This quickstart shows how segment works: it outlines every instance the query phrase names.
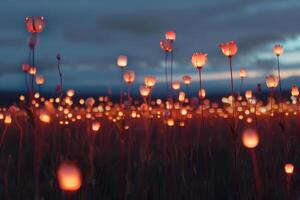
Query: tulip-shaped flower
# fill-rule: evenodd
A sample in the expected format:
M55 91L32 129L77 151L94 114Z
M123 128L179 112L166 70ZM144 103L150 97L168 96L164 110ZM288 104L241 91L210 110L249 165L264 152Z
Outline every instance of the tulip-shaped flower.
M234 99L234 93L233 82L232 65L232 57L237 54L238 49L237 45L235 41L231 41L229 42L220 44L219 46L222 51L223 54L229 58L230 66L231 83L231 95Z
M203 89L202 88L201 71L201 70L204 66L206 64L207 58L207 54L205 53L194 52L192 56L191 61L194 67L198 69L199 81L199 90Z
M42 16L35 16L33 17L27 17L25 18L26 28L28 32L33 33L41 33L43 30L45 26L45 18Z

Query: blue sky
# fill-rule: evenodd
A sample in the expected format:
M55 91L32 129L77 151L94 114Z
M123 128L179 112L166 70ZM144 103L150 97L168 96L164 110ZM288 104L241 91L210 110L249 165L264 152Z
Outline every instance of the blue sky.
M234 68L237 72L241 67L248 69L250 77L245 81L245 86L250 89L254 89L257 82L264 84L264 76L276 72L276 60L272 52L273 44L280 43L286 48L282 59L282 67L283 87L288 88L294 83L299 82L300 70L300 27L298 23L300 4L299 0L211 0L207 1L191 0L153 0L149 1L135 0L54 0L48 1L28 0L24 1L10 0L1 0L0 25L1 23L0 40L0 90L13 91L24 91L24 83L21 65L27 61L28 52L27 41L30 34L26 32L24 18L28 16L42 15L46 18L47 24L44 32L40 34L40 43L37 49L37 62L38 73L46 77L45 91L54 91L59 81L55 58L57 53L61 53L65 88L75 88L79 93L88 92L104 92L109 86L117 93L120 75L116 63L116 58L121 54L127 55L129 60L127 69L134 70L137 76L136 86L142 84L143 76L149 74L158 76L161 83L157 87L162 87L164 71L163 64L164 55L159 46L159 41L163 38L166 31L173 30L177 33L174 55L174 80L181 80L181 76L185 74L193 75L194 85L197 86L197 72L190 63L191 54L195 51L208 52L208 62L203 71L203 84L209 93L225 92L229 86L227 61L218 48L219 43L234 40L238 43L239 51L234 60Z

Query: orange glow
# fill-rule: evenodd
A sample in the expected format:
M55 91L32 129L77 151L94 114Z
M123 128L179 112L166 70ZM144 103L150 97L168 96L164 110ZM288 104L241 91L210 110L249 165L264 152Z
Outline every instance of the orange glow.
M185 93L183 92L179 92L178 100L181 102L183 102L185 99Z
M186 75L182 77L183 82L185 85L189 85L190 84L192 80L191 76L187 75Z
M299 90L297 86L295 85L293 85L291 91L291 95L295 97L298 97L299 95Z
M67 92L67 96L69 97L73 97L75 93L75 90L71 89L70 88Z
M246 100L247 99L251 99L253 95L252 90L247 90L245 93Z
M34 75L38 72L37 71L36 67L32 67L34 66L30 67L28 72L30 75Z
M125 82L130 85L130 84L134 82L135 78L135 74L134 71L130 70L125 72L124 71L123 77Z
M36 79L36 84L39 85L43 85L45 81L45 80L44 76L40 75L37 75L35 81Z
M294 165L291 163L286 163L284 166L285 173L289 175L293 174L294 170Z
M37 16L33 17L26 17L25 20L27 31L31 33L38 33L42 32L45 26L45 18L42 16Z
M121 68L123 68L127 66L127 61L128 63L127 56L120 55L117 60L117 65Z
M278 77L273 75L268 75L270 76L266 76L266 84L268 88L272 88L272 89L277 87L279 82L279 81Z
M175 90L179 90L180 88L180 82L178 81L174 81L172 84L172 88Z
M167 33L166 31L165 38L165 39L173 41L177 40L176 39L176 33L173 31L168 31Z
M171 127L172 126L174 126L175 122L174 123L174 119L170 118L167 120L167 125Z
M58 169L57 172L58 183L61 190L70 192L74 192L80 189L80 188L82 184L82 178L80 170L77 165L71 162L66 162L66 161L62 163L61 164Z
M232 57L232 56L236 55L237 51L238 51L238 47L235 41L231 41L226 43L222 43L218 46L221 48L223 54L228 57Z
M100 122L96 121L92 123L92 130L96 132L99 131L99 130L101 126Z
M166 52L171 52L173 48L172 45L172 41L167 39L164 39L160 41L160 47Z
M144 77L144 82L146 86L152 88L156 83L156 77L151 75L148 75Z
M191 60L192 63L194 67L196 67L198 69L202 69L205 64L206 64L207 59L207 55L206 53L202 53L197 52L193 53Z
M10 114L6 114L4 119L4 123L8 125L12 123L12 118Z
M146 86L140 86L139 90L140 88L140 93L143 97L147 97L150 93L150 88Z
M241 78L245 78L247 74L246 70L242 68L241 68L239 72L240 79Z
M206 93L205 89L202 89L198 91L198 95L200 99L201 97L201 99L205 98L206 94Z
M41 113L39 116L40 121L44 122L45 123L50 123L51 119L51 118L48 114L44 113Z
M283 54L283 46L282 46L278 44L276 44L273 49L273 53L277 56L279 56Z
M247 148L251 149L256 147L259 143L259 137L257 132L255 131L257 130L251 129L247 129L243 132L242 137L242 139L243 145Z

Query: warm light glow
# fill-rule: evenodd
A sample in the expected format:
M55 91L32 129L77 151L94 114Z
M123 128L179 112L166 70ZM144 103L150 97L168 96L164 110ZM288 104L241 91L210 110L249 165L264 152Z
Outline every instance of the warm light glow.
M293 174L294 170L294 165L291 163L287 163L284 165L285 173L289 175Z
M165 38L166 39L171 41L175 41L176 39L176 33L173 31L168 31L167 33L166 31Z
M247 99L251 99L253 95L252 90L247 90L245 93L246 100Z
M117 60L117 65L121 68L123 68L127 66L127 56L120 55Z
M207 59L207 55L206 53L202 53L196 52L194 53L193 54L191 60L192 63L194 67L196 67L198 69L202 69L206 63Z
M295 85L293 85L291 91L291 95L295 97L298 97L299 95L299 90L297 86Z
M283 46L282 46L278 44L276 44L273 49L273 53L277 56L279 56L283 54Z
M180 88L180 82L178 81L174 81L172 84L172 88L175 90L179 90Z
M4 119L4 123L7 125L10 125L12 122L12 118L10 114L6 114Z
M190 84L192 80L191 76L187 75L184 75L182 78L183 82L185 85L189 85Z
M198 91L198 94L199 98L203 99L204 97L205 99L206 93L205 89L202 88L202 89Z
M241 68L239 72L240 79L241 78L245 78L247 74L246 70L242 68Z
M242 139L243 145L247 148L251 149L256 147L259 143L259 137L257 132L256 131L256 130L249 128L244 131L242 135Z
M99 130L101 126L100 122L96 121L95 120L92 124L92 130L96 132L99 131Z
M28 72L30 75L34 75L38 72L37 71L36 67L32 67L34 66L30 67Z
M44 122L45 123L50 123L51 119L51 118L48 114L44 113L41 113L39 116L40 121Z
M42 32L45 26L45 18L42 16L37 16L33 17L26 17L25 19L27 31L31 33L38 33Z
M140 86L140 93L143 97L147 97L150 93L150 91L151 91L149 87L145 86Z
M228 57L232 57L232 56L236 55L237 51L238 51L238 47L235 41L231 41L226 43L222 43L218 46L221 48L223 54Z
M156 77L151 75L148 75L144 77L144 82L146 86L152 88L156 83Z
M67 96L72 97L74 96L75 92L75 90L71 89L70 88L67 92Z
M124 71L123 77L125 82L130 85L130 84L134 82L135 78L135 74L134 71L130 70L125 72Z
M58 167L57 174L58 183L61 190L70 192L74 192L80 189L80 188L82 184L82 178L80 170L77 165L71 162L67 162L65 161Z
M279 81L278 77L273 75L268 75L270 76L266 76L266 84L268 88L272 88L272 89L276 88L279 82Z
M45 81L45 80L44 76L40 75L37 75L36 78L36 84L39 85L43 85Z

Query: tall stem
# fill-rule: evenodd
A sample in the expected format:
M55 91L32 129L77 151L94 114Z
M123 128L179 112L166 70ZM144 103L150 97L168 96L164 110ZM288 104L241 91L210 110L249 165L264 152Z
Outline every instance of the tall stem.
M234 92L233 77L232 62L232 58L233 57L229 56L230 71L231 83L231 89L232 105L232 117L233 131L235 128L235 101Z
M62 74L60 66L60 58L58 58L57 61L57 65L59 73L60 81L60 98L62 98L63 90L63 83Z
M199 82L199 89L200 95L199 97L201 109L201 129L203 125L204 124L203 121L203 112L202 97L203 99L202 94L202 79L201 68L198 68Z
M166 51L165 54L165 75L166 87L167 99L169 96L169 88L168 77L167 62L167 55L168 55Z
M120 103L122 107L123 101L123 72L124 72L123 68L121 68L120 79Z

